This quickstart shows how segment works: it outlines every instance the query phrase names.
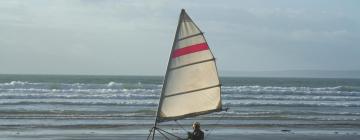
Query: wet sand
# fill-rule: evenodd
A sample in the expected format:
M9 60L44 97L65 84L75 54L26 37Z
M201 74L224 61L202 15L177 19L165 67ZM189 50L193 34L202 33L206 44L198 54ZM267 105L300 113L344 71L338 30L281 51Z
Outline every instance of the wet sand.
M206 139L209 140L340 140L359 140L360 138L359 128L333 129L325 129L297 128L290 129L288 128L216 128L216 130L212 130L205 131ZM75 129L67 128L62 129L56 128L24 128L0 129L0 140L145 140L148 135L148 130L144 127L136 127L128 126L130 127L112 128L79 128ZM174 130L166 128L165 129L179 136L185 137L183 130ZM156 139L165 139L157 134Z
M289 135L287 134L255 134L251 135L241 134L233 134L231 135L213 135L205 139L210 140L341 140L339 139L346 140L359 140L360 136L358 135L350 135L346 134L330 135L322 134L316 135L294 134ZM147 137L147 135L142 134L136 134L114 135L108 135L88 134L76 134L71 135L20 135L4 136L0 136L0 139L13 140L69 140L122 140L145 140ZM163 139L165 138L157 137L159 139Z

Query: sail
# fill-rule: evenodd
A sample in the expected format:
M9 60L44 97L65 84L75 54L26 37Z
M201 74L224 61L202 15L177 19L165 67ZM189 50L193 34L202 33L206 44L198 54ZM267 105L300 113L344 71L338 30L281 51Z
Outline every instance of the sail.
M209 113L221 110L221 88L214 57L208 46L203 34L200 30L186 13L183 9L180 15L179 24L177 29L173 46L169 60L159 104L157 116L157 122L182 119L182 118L195 116Z

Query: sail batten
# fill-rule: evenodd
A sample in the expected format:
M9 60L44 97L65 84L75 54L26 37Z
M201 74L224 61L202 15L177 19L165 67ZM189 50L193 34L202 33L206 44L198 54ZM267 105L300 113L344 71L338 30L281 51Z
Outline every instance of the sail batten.
M203 35L203 32L202 32L195 34L184 37L177 40L178 41L180 41L191 38L196 36Z
M169 60L159 104L156 121L159 122L173 120L205 114L221 110L221 86L216 66L215 59L205 39L204 35L187 14L184 10L182 10L179 21Z
M204 90L217 87L221 86L219 83L218 85L210 86L198 89L193 89L195 90L188 91L177 93L172 94L170 95L166 95L165 98L168 97L176 96L186 94L192 93L198 91Z
M170 117L164 118L160 120L158 120L158 122L162 122L175 120L179 120L179 119L191 117L196 116L207 114L214 112L218 112L223 110L220 108L216 108L216 109L201 111L202 112L197 112L181 115L182 116Z
M216 58L213 58L209 59L200 61L187 64L175 67L174 67L169 70L173 70L185 67L198 64L210 61L214 61L215 59Z

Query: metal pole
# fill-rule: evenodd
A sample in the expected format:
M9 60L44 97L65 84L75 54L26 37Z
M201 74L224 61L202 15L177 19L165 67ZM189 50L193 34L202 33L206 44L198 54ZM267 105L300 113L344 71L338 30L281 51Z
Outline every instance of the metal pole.
M153 127L153 131L152 140L154 140L155 132L156 127L157 126Z
M183 9L182 8L181 12L178 22L178 23L175 36L171 51L168 63L167 68L165 75L164 83L162 89L160 100L159 102L157 111L155 120L153 133L152 140L154 139L155 131L155 130L157 127L158 118L160 113L159 110L160 112L162 101L163 103L163 98L165 90L167 83L166 85L168 75L168 71L170 67L170 64L173 52L174 49L177 41L179 31L181 22L184 14L185 14L185 10Z
M153 129L153 127L150 131L149 129L149 134L147 138L147 140L149 140L149 139L152 133Z

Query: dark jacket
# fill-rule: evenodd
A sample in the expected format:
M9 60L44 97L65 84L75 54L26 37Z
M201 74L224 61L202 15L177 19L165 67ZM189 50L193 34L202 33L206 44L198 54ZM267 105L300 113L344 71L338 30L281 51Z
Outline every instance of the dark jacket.
M204 140L204 132L199 129L195 129L190 135L190 140Z

